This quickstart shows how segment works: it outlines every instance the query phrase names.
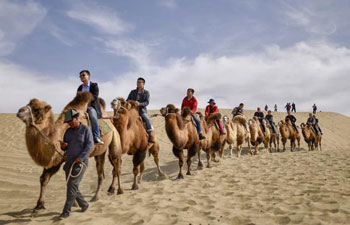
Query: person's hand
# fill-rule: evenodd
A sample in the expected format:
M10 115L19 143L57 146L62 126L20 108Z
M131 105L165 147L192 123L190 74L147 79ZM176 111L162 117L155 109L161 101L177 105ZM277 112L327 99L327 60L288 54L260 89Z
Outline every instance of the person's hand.
M139 102L137 100L136 102L136 106L138 107L139 106Z
M81 162L80 158L76 158L75 161L76 164L82 163Z
M68 145L69 144L60 140L59 142L60 142L61 149L66 149Z

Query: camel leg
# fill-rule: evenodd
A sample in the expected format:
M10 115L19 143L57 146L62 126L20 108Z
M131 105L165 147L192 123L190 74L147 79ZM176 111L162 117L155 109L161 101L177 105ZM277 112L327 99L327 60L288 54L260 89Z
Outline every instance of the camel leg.
M168 179L168 177L161 169L159 163L159 159L158 155L159 151L159 145L158 148L153 148L152 146L151 151L151 153L154 159L154 161L157 167L159 177L158 175L158 178L159 180L163 180ZM156 146L155 144L154 146Z
M191 173L190 168L192 163L192 159L196 154L197 150L199 146L194 145L188 150L187 159L187 165L188 167L186 175L191 175Z
M182 173L182 169L184 161L184 154L182 149L177 149L174 145L173 148L173 153L179 160L179 173L177 177L177 179L184 179L184 177Z
M197 154L198 158L198 164L197 168L198 170L202 170L203 168L203 164L201 160L201 148L198 148Z
M57 165L48 169L43 169L42 175L40 177L40 195L36 206L33 210L33 215L37 213L40 210L45 209L45 205L44 207L45 202L44 199L46 188L52 176L57 173L60 168L61 164Z
M138 178L138 184L141 184L142 182L144 169L145 169L144 163L143 161L140 165L140 174Z
M224 156L224 148L226 144L226 141L224 141L221 146L219 152L220 159L221 157L223 160Z
M133 171L134 177L133 184L131 189L133 190L137 190L138 188L138 186L136 180L137 176L139 172L139 168L138 170L139 165L143 162L146 156L146 152L144 151L137 151L133 156Z
M95 156L96 167L98 178L98 184L97 189L95 193L95 194L91 200L91 202L93 202L99 200L99 196L100 190L102 186L102 182L104 178L104 168L105 156L105 152L101 155Z
M112 174L113 174L112 182L108 190L108 193L113 194L115 193L116 180L118 183L118 187L117 194L123 194L123 191L121 187L121 167L122 161L121 156L112 156L110 153L109 158L109 159L111 163L113 166L113 170ZM112 158L113 157L115 158Z
M322 151L321 142L322 138L320 136L318 144L319 146L319 150Z
M210 163L211 158L210 149L208 149L210 148L206 149L207 165L207 168L211 168Z
M243 145L238 145L237 143L237 157L239 158L241 154L242 146Z
M298 151L300 151L300 138L297 139L298 145Z

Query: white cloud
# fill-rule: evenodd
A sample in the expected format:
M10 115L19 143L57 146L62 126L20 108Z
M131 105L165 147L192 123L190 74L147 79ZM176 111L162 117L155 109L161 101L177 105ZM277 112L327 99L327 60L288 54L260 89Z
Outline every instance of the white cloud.
M262 107L267 103L270 107L277 102L280 108L287 102L295 102L299 110L310 111L313 103L317 104L322 111L334 111L349 114L350 94L348 73L350 69L350 50L344 47L337 47L325 42L317 43L309 43L301 42L289 48L281 48L277 45L269 46L262 52L243 55L214 57L210 55L201 55L192 60L188 60L184 58L169 60L167 64L162 66L156 66L150 61L147 74L139 66L129 73L118 76L113 80L105 81L93 80L98 82L100 87L100 94L108 103L115 97L121 96L126 97L131 89L135 88L137 77L143 74L146 80L146 87L151 93L151 101L150 108L159 108L169 103L180 105L188 87L193 87L196 91L195 95L199 101L200 107L204 107L209 98L215 98L219 108L231 108L241 102L245 103L248 108L252 109L258 106ZM0 66L0 74L3 74L0 84L0 101L8 103L0 105L0 112L15 112L21 106L27 103L31 97L36 97L45 100L53 105L56 112L60 111L75 93L77 87L80 83L78 79L68 80L41 77L15 65L2 62ZM131 51L129 56L134 57Z
M39 23L44 18L46 14L46 10L43 6L38 3L31 1L26 1L23 3L15 3L14 1L2 0L0 2L0 56L7 55L11 53L15 48L17 42L32 32Z
M101 6L96 3L84 1L74 1L72 4L71 9L67 11L67 15L71 18L88 25L92 27L98 31L102 33L111 34L116 35L114 34L119 34L130 31L133 27L129 24L125 22L118 16L116 12L111 9Z

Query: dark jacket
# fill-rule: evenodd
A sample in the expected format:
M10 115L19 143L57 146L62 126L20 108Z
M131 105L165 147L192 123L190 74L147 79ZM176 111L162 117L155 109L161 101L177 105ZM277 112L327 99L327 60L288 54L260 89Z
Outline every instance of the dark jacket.
M272 126L273 122L273 115L267 115L265 116L265 120L267 120Z
M260 120L264 119L264 113L262 112L256 112L255 111L254 116L258 117L259 121Z
M243 115L243 109L238 108L240 107L235 107L232 112L233 117L234 117L238 115Z
M147 106L149 103L150 94L149 93L147 90L143 89L140 94L138 94L138 90L136 89L130 92L127 99L128 100L138 101L139 103L139 112L140 114L145 113L147 113Z
M289 119L293 125L296 121L296 118L292 115L289 116L286 116L285 120L286 118L286 120Z
M93 96L94 98L91 103L90 106L94 108L96 110L98 119L102 118L102 116L101 107L98 99L99 97L99 91L98 84L90 81L90 92ZM79 86L77 92L82 91L83 84Z

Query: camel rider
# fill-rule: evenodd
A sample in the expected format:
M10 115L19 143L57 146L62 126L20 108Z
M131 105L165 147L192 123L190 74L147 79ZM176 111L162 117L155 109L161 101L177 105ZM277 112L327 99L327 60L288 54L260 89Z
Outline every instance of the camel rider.
M81 124L78 118L80 114L75 110L70 108L65 114L65 118L64 123L68 123L70 128L67 129L65 133L63 138L63 142L60 141L61 149L65 151L67 156L65 164L63 168L65 172L66 176L67 184L67 193L66 200L63 211L58 218L60 220L67 218L70 214L72 205L76 200L83 213L88 209L89 205L82 195L79 190L79 185L87 168L89 158L89 154L94 147L93 136L89 128L85 125Z
M316 131L319 131L322 136L323 134L323 133L318 123L319 121L316 117L316 116L314 113L313 116L315 123L315 127Z
M242 103L240 103L239 106L234 108L231 113L232 113L233 118L238 115L243 116L244 110L243 111L244 104ZM245 123L244 126L247 132L249 133L249 129L248 128L247 123Z
M263 132L265 133L266 131L266 129L264 121L264 114L261 110L259 106L257 109L257 112L254 113L254 116L257 117L262 127Z
M299 132L295 123L297 121L295 117L293 115L292 116L290 111L289 111L286 113L288 114L285 118L286 121L290 120L293 127L298 134Z
M93 96L94 97L87 109L87 110L91 124L92 133L94 138L94 142L99 145L103 145L104 143L100 138L100 131L98 121L102 116L101 107L99 101L99 91L98 84L90 81L90 72L87 70L83 70L79 73L81 82L84 83L79 86L77 91L86 92L90 92Z
M317 133L317 131L315 127L315 119L312 114L313 113L309 113L309 118L307 120L307 124L310 125L315 133L316 135Z
M275 126L273 125L275 125L273 121L273 116L271 110L268 110L268 113L265 117L265 121L266 119L269 123L273 133L276 133Z
M151 121L147 113L147 105L149 104L150 96L149 92L148 91L144 89L145 82L144 78L141 77L137 79L137 88L129 93L127 100L132 100L137 102L139 109L139 113L142 120L146 125L146 130L149 136L149 143L155 143L154 137L153 134L153 127L151 123Z
M244 104L242 103L240 103L238 107L235 107L232 111L233 118L238 115L244 116L243 115L244 109L243 111Z
M218 113L218 111L219 111L214 99L211 99L207 102L210 104L206 106L205 113L205 117L207 118L212 114ZM225 135L224 129L222 124L220 120L216 120L217 123L219 127L220 135Z
M200 121L197 114L196 115L197 107L198 103L196 99L193 95L194 93L194 89L190 88L188 88L187 92L187 96L183 99L181 107L181 111L182 110L186 107L190 108L190 109L192 112L192 117L196 124L196 127L199 137L200 140L205 139L205 137L202 133L202 129Z

